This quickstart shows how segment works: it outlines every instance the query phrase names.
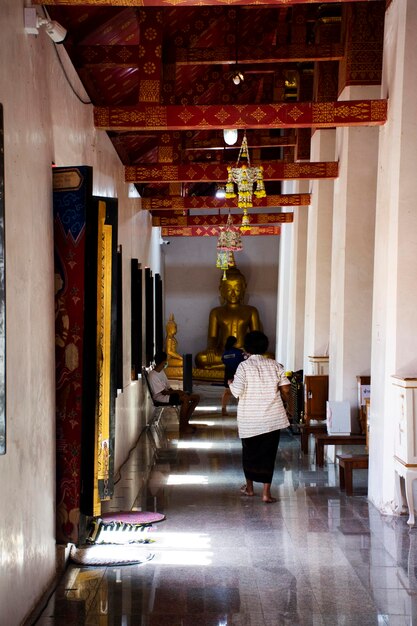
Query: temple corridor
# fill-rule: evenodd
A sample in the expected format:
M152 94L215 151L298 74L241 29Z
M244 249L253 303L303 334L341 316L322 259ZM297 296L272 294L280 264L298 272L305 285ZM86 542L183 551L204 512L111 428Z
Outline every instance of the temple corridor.
M184 439L178 439L177 417L173 409L165 410L159 431L144 432L122 468L111 505L114 510L158 511L166 516L165 520L152 526L146 533L151 542L141 546L145 553L152 553L152 559L140 565L88 567L70 563L58 585L30 623L39 626L53 625L228 626L383 626L409 626L417 623L417 589L415 531L409 531L406 517L383 517L367 500L367 470L359 470L354 477L354 496L348 497L340 491L337 467L331 462L316 470L311 442L309 455L301 454L299 437L290 430L283 432L277 459L272 491L279 501L274 504L262 504L260 497L242 497L238 491L243 482L234 406L227 417L221 417L221 386L195 384L193 389L203 397L192 422L198 431Z

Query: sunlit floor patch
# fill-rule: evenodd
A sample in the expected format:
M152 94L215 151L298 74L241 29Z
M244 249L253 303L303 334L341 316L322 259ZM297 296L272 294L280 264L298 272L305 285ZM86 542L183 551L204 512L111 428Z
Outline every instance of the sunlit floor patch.
M212 565L214 557L211 544L211 539L209 535L205 533L191 532L163 532L158 535L157 546L155 552L155 559L158 564L188 566L192 565L207 566Z
M208 475L193 475L187 474L183 475L179 474L170 474L167 481L167 485L187 485L185 484L194 485L208 485Z
M221 410L218 405L200 405L195 408L194 412L217 412L221 411Z
M198 441L179 441L177 442L177 446L178 448L187 449L211 449L213 448L213 444L212 442Z

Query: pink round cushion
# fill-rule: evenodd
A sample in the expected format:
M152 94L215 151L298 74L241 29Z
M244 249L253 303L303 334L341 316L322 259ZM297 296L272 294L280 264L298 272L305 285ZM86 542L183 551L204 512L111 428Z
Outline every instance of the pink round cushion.
M116 513L112 512L102 514L100 517L104 523L117 522L121 522L131 524L147 524L156 523L165 520L165 515L155 512L133 511L121 511Z

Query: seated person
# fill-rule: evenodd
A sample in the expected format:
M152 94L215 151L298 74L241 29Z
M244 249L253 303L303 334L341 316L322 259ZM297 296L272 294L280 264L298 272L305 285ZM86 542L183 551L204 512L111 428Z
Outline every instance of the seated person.
M229 380L233 380L237 367L244 359L244 354L242 350L236 347L237 339L235 336L229 336L226 341L225 350L222 356L222 361L225 367L224 383L225 389L222 396L222 415L227 417L227 404L232 394L229 388Z
M173 406L180 406L180 431L187 433L196 431L189 424L189 420L193 412L200 400L200 396L196 394L190 394L180 389L171 389L169 382L164 370L168 365L167 355L166 352L160 351L155 354L154 358L155 366L148 376L154 400L158 402Z

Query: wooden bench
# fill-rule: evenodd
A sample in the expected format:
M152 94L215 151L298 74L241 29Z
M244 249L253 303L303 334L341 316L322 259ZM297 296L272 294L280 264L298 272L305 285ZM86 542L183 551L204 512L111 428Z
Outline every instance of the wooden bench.
M326 422L322 423L310 424L303 423L299 424L299 426L301 437L301 449L304 454L308 454L309 438L310 434L315 435L319 433L327 434L327 427Z
M316 467L323 467L324 463L324 446L329 445L366 445L366 436L361 434L341 435L330 435L323 433L318 433L315 435L316 451Z
M346 495L353 496L352 474L354 469L368 469L368 461L369 457L368 454L352 455L354 454L339 454L336 455L339 462L339 481L341 490L346 490Z

